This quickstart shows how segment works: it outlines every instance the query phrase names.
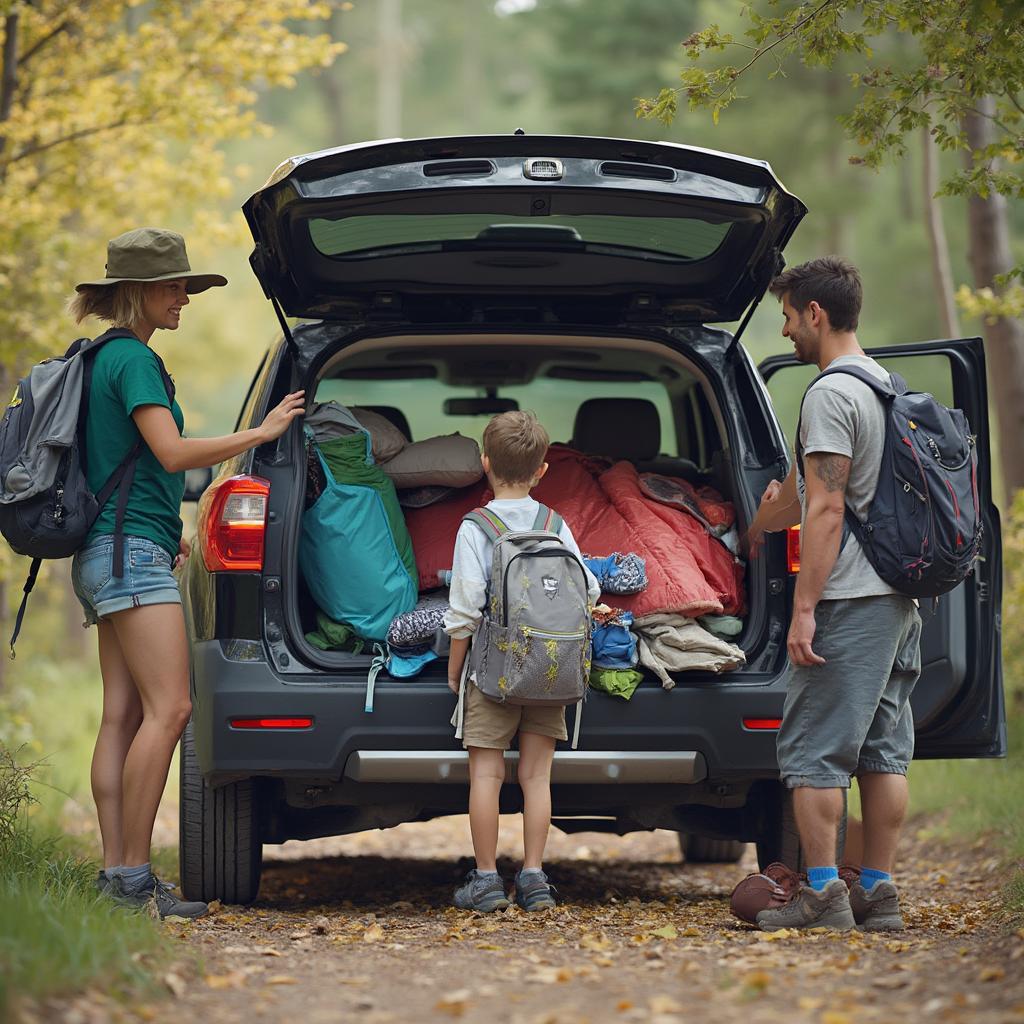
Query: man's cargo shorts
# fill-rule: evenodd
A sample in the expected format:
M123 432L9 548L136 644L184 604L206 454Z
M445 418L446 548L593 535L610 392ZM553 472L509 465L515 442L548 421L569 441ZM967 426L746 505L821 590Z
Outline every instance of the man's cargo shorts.
M898 594L823 601L815 609L816 629L812 648L826 663L810 667L791 665L777 751L781 778L788 788L849 788L851 775L863 773L906 774L914 752L914 725L909 699L920 674L921 619L913 599Z

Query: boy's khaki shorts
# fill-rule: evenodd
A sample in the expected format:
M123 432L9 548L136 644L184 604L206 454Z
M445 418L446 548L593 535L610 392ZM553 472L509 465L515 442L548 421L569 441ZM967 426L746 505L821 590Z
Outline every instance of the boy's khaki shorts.
M564 706L526 706L497 703L484 696L477 686L467 680L463 726L463 746L507 750L513 737L521 732L533 733L561 740L568 739Z

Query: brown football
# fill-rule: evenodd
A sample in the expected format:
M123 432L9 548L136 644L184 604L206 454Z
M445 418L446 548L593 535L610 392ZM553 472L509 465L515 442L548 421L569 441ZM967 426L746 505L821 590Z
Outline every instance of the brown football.
M733 914L741 920L751 924L757 924L757 914L771 906L778 906L787 901L787 891L765 874L751 874L739 882L732 893L730 904Z

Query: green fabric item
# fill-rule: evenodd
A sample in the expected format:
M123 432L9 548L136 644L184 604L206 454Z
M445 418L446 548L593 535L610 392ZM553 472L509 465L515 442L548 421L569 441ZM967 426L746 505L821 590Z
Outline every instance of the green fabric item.
M98 491L127 454L140 435L131 416L132 410L143 405L159 405L170 409L180 435L184 425L183 414L176 401L170 405L155 353L136 338L115 338L105 343L95 355L89 395L86 432L87 480L94 493ZM175 557L178 553L182 530L180 508L185 486L185 473L168 473L145 444L136 467L124 520L123 534L150 539ZM117 498L116 491L99 515L85 542L114 533Z
M739 635L743 628L743 621L736 616L716 615L707 615L698 619L699 623L710 632L719 636L730 637Z
M621 697L629 700L643 678L643 672L631 669L607 669L593 667L590 674L590 686L598 690Z
M362 432L341 436L319 444L320 451L335 480L350 484L361 485L374 488L380 495L399 556L410 577L414 582L418 579L413 546L393 482L376 464L367 464L367 448L366 435Z
M317 629L305 635L306 640L315 647L321 650L337 650L348 651L355 654L361 653L365 645L364 641L356 636L352 629L345 624L334 622L324 613L318 610L316 615Z

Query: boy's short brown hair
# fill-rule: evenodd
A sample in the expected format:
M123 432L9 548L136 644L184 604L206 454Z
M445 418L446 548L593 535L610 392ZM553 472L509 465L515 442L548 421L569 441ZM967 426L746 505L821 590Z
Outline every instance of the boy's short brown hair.
M497 480L508 484L523 483L533 480L545 460L550 441L548 433L531 411L511 411L495 415L485 428L483 436L483 451L490 461L492 474Z

